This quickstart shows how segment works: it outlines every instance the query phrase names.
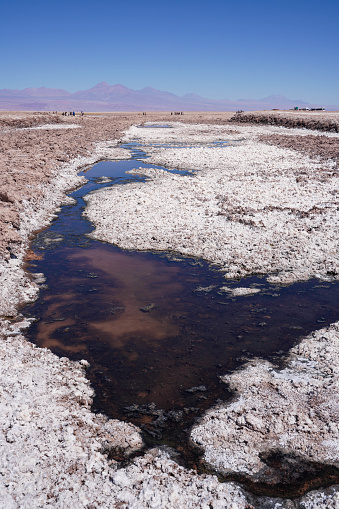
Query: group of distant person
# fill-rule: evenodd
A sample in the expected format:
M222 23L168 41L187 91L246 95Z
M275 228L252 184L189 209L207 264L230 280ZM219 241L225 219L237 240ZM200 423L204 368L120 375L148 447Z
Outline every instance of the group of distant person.
M62 112L61 114L64 116L75 116L75 112L73 111L74 112L69 111L71 112ZM80 112L81 116L84 116L84 112L82 111Z
M171 115L183 115L183 112L177 111L175 112L171 112ZM146 115L146 112L143 112L142 115Z

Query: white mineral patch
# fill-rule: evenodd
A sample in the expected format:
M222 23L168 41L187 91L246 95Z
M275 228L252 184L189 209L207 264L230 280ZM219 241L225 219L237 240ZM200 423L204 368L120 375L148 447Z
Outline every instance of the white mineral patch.
M43 125L34 127L22 128L20 129L25 130L46 130L65 129L71 129L78 128L82 127L80 125L72 124L47 124Z
M285 283L317 277L326 279L339 274L339 247L337 242L339 218L336 190L339 184L334 161L314 159L297 152L264 144L257 139L264 134L293 134L290 129L238 126L231 132L230 128L182 125L170 130L130 128L126 136L127 142L137 136L150 156L146 164L196 171L192 176L183 176L152 168L132 170L146 176L147 180L88 194L86 215L97 226L92 236L128 249L172 251L205 259L218 265L229 278L259 273L268 274L270 282ZM237 472L257 477L270 476L270 470L260 457L261 453L276 450L299 456L302 461L317 461L333 465L339 465L339 410L337 366L339 338L338 328L338 324L313 334L293 349L286 369L278 371L271 363L258 361L223 379L239 392L239 397L230 404L210 410L192 432L192 440L203 449L206 462L221 472ZM181 142L190 144L185 148L165 148L157 145ZM212 141L232 140L230 146L212 146ZM260 291L254 288L231 289L239 294Z
M196 475L193 471L189 471L178 465L175 461L171 460L167 452L157 449L153 449L125 469L118 470L112 477L117 494L114 499L122 503L122 507L130 509L141 509L145 508L164 509L204 508L219 509L245 509L249 507L243 491L236 485L232 483L226 483L222 484L213 476Z
M108 183L112 181L112 178L108 177L101 177L97 179L97 183L98 182L101 184Z
M257 288L250 288L242 287L232 288L225 286L224 286L220 288L220 291L229 293L233 296L246 296L255 294L260 293L261 290Z
M303 497L300 502L300 507L303 509L335 509L339 507L339 493L334 489L327 490L323 490L315 491L309 493Z
M232 471L257 476L267 472L268 468L259 457L261 453L279 449L282 453L295 455L306 461L314 461L339 466L339 322L331 326L313 333L290 351L286 368L279 370L267 361L254 361L242 369L223 378L237 394L237 398L229 405L222 405L207 412L200 422L191 433L192 440L204 449L204 459L216 469L225 472Z
M147 163L173 168L198 170L193 175L183 176L152 168L132 170L148 177L146 183L133 183L101 190L88 195L85 214L96 226L93 237L113 243L127 249L175 251L184 255L192 255L218 264L228 279L255 273L271 274L269 281L285 283L317 277L325 279L339 274L339 248L337 240L339 213L336 192L339 182L333 161L320 161L290 150L268 145L258 141L258 135L276 132L283 134L289 130L281 128L236 126L233 131L223 126L178 125L175 129L130 129L126 136L127 142L137 136L151 156ZM190 143L188 148L165 148L148 144L180 141ZM236 144L222 147L202 146L202 142L238 140Z
M46 349L37 348L20 335L20 330L28 325L28 321L10 326L8 321L0 321L1 340L0 345L1 382L0 387L0 441L1 445L0 468L0 496L12 497L13 507L66 507L68 498L72 503L68 507L84 507L83 499L95 502L106 498L105 491L112 491L112 484L109 479L110 469L106 457L99 451L121 449L129 453L141 447L142 443L138 430L135 426L117 421L108 421L102 416L97 416L89 411L93 393L80 365L65 358L60 359Z

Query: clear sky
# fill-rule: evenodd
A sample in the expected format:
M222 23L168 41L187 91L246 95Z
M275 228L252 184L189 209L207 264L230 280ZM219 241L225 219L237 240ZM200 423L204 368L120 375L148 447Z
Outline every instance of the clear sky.
M120 83L134 90L148 86L182 95L193 92L205 97L217 99L262 98L272 94L281 94L290 98L325 104L339 104L339 0L208 0L16 0L2 2L0 40L0 88L18 89L42 86L65 89L71 92L88 89L103 80L112 85Z

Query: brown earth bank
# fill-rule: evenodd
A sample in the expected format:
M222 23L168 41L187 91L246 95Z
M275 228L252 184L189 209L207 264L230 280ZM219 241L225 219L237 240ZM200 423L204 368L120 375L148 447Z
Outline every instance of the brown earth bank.
M327 112L321 111L317 112L305 111L268 111L266 112L242 112L235 115L230 121L234 123L244 123L268 125L280 126L292 128L302 128L330 132L339 132L339 112Z
M336 161L338 166L339 156L339 138L330 138L326 136L316 136L312 135L296 136L273 135L263 135L259 138L262 142L308 154L312 157L318 157L326 159L332 159Z

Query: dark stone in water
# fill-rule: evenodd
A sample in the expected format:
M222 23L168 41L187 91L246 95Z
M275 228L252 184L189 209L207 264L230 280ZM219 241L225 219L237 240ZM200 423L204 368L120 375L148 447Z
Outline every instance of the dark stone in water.
M118 306L111 308L110 313L110 314L114 315L120 312L122 312L126 309L125 308L120 306Z
M190 388L191 389L186 389L186 392L192 393L200 391L205 391L207 390L206 386L202 385L199 386Z
M141 308L140 307L140 311L144 312L145 313L152 311L152 310L157 308L158 306L156 304L152 303L150 304L145 306Z

